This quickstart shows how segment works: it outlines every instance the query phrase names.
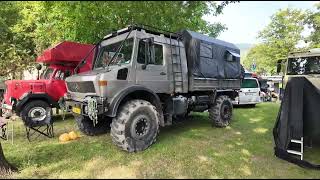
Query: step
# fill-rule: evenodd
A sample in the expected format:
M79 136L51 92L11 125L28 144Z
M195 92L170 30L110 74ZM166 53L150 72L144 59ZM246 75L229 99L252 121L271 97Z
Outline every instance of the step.
M302 156L303 154L301 152L292 150L287 150L288 153L294 154Z
M291 142L301 144L304 142L300 140L291 140Z

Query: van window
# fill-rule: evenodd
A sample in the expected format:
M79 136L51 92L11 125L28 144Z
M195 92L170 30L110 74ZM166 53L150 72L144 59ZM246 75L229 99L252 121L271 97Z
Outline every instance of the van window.
M258 88L258 84L256 80L254 79L244 79L242 83L241 88Z

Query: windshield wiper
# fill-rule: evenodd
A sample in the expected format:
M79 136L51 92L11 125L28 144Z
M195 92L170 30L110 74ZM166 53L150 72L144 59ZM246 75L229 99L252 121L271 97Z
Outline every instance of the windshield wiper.
M110 67L109 66L113 61L114 60L116 55L118 55L123 46L125 41L127 40L133 29L133 27L131 27L131 29L126 37L121 43L117 49L117 50L114 55L113 55L111 59L107 65L106 67ZM105 69L105 66L104 67Z

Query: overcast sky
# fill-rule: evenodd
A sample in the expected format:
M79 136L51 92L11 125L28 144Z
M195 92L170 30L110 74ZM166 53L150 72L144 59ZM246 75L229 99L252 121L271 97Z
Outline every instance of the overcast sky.
M257 43L257 39L258 31L262 30L270 21L270 16L280 9L288 7L297 8L305 10L305 9L316 10L314 4L320 1L260 1L240 1L240 3L230 4L224 8L223 13L217 17L205 17L206 20L210 22L221 22L226 25L228 29L220 34L217 38L223 40L234 43ZM308 34L307 30L304 34Z

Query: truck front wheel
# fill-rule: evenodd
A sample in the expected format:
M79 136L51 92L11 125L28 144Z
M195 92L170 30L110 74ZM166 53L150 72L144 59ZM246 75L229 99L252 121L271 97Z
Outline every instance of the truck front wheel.
M159 114L156 109L157 108L147 101L143 100L132 100L127 102L122 106L118 112L117 116L113 120L111 126L111 134L112 140L117 146L126 151L131 152L143 151L156 141L156 137L158 133L159 129Z
M229 125L230 121L231 121L233 108L231 100L228 96L222 95L217 98L213 106L210 107L209 112L209 118L213 123L214 126L219 127L225 127Z
M92 136L93 136L106 133L110 128L110 120L108 119L98 119L98 122L94 127L93 122L89 117L80 115L74 115L77 125L80 131L87 135Z
M48 118L47 120L48 112L48 111L51 112L51 108L47 102L40 100L34 100L29 102L22 108L22 112L21 110L20 115L21 118L27 126L34 126L48 124ZM49 121L51 120L50 118Z

